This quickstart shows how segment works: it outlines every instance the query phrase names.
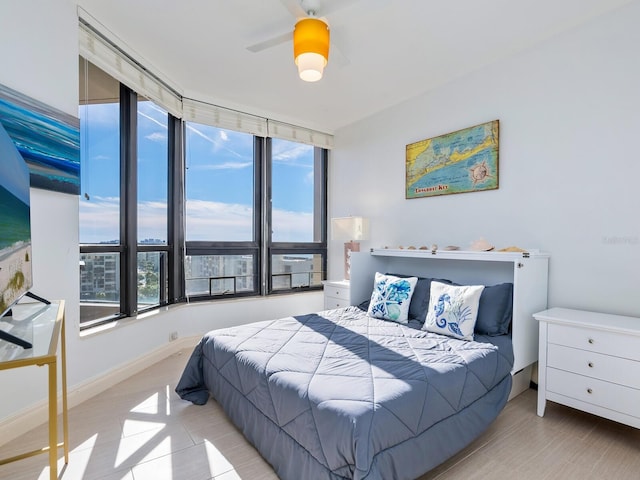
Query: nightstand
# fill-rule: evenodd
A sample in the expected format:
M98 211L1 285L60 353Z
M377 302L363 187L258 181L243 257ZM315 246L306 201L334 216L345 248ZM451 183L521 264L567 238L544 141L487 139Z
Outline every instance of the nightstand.
M340 280L336 281L329 280L323 281L324 289L324 309L332 309L344 307L351 305L350 296L350 284L349 280Z
M556 402L628 425L640 428L640 318L622 316L561 308L553 308L533 315L539 322L539 377L537 414L543 416L547 399Z

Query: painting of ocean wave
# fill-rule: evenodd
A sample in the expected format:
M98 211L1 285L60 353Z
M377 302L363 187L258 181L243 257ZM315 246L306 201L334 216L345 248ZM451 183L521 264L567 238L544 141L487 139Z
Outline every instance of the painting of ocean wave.
M52 190L72 194L80 194L80 144L79 119L22 94L0 84L0 121L29 167L31 187Z

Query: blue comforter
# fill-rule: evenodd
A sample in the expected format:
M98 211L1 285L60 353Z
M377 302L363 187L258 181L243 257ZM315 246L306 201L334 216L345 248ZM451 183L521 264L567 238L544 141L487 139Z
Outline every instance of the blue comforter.
M476 404L491 411L478 413L482 431L505 405L511 383L510 374L513 358L510 340L505 337L476 337L476 341L463 341L419 330L419 324L408 326L369 317L355 306L318 313L255 323L209 332L196 347L175 390L180 396L197 404L207 403L210 392L219 400L223 396L222 406L247 434L243 423L255 421L255 414L265 421L265 429L251 427L250 440L258 447L273 444L273 432L283 433L288 443L313 463L313 471L326 471L327 477L360 479L383 478L379 471L395 472L402 466L384 467L379 462L388 462L394 450L411 452L411 441L425 442L425 435L431 428ZM290 453L274 453L272 447L269 452L261 451L281 476L292 475L291 464L284 467L278 463L291 462ZM478 401L500 384L502 389L498 396L484 403Z

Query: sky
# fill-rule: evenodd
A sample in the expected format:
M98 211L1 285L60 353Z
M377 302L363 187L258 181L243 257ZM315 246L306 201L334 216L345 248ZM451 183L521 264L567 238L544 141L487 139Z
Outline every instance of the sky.
M192 123L187 123L185 135L186 147L186 240L233 241L251 241L253 190L253 135ZM119 116L117 104L98 104L80 107L81 150L80 243L98 243L117 239L119 224ZM273 161L273 241L309 242L313 240L313 146L272 139ZM167 113L151 102L139 102L138 115L138 205L139 240L151 238L166 240L167 185Z

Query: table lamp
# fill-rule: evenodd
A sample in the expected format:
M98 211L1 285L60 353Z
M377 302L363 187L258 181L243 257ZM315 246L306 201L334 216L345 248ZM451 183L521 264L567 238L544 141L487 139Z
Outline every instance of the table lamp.
M332 232L331 236L332 240L344 240L344 269L345 280L350 280L350 270L351 252L360 252L360 240L367 240L369 233L369 223L368 219L358 216L350 216L348 217L340 217L331 219Z

